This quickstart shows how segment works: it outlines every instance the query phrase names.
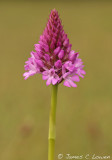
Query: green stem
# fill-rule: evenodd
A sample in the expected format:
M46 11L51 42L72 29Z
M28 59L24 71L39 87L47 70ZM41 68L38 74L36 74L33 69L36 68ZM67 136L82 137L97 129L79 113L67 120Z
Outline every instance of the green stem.
M48 141L49 139L48 154L48 160L54 160L55 146L56 131L56 111L57 97L58 85L52 85L52 89L51 102L51 107L49 121L49 134Z

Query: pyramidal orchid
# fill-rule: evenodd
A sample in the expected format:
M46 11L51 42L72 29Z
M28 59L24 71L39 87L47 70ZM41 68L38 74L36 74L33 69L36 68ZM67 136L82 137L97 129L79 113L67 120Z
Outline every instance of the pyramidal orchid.
M31 57L25 63L25 70L28 71L23 74L25 80L31 76L35 75L36 74L42 74L43 81L44 80L46 80L46 85L48 85L52 84L51 108L49 124L49 147L48 160L54 160L54 156L55 136L55 132L56 114L56 110L57 94L58 84L63 83L64 86L71 87L77 87L76 83L73 82L79 82L79 77L80 77L84 78L85 72L83 69L84 66L82 61L79 57L79 53L78 53L71 49L72 45L70 43L66 33L65 33L59 17L58 12L54 9L53 9L50 14L47 24L43 33L40 37L39 43L34 45L35 49L35 53L33 50L31 53Z
M26 71L23 75L26 79L31 76L35 74L42 74L43 80L46 80L46 84L48 85L53 84L53 85L58 84L62 82L64 82L63 84L68 87L77 87L77 85L73 82L77 82L79 81L79 77L84 77L85 72L83 69L83 64L82 60L78 58L79 56L80 55L73 50L71 50L72 45L69 42L69 40L66 33L64 32L63 27L61 24L61 21L59 17L58 12L54 9L53 9L50 14L48 22L43 33L40 37L38 44L35 44L35 53L33 50L31 53L31 57L26 61L25 70L29 71L27 73Z

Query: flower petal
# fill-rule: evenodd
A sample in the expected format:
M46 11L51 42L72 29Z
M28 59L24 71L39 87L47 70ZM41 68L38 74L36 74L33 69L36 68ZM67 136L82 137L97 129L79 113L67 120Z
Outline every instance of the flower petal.
M48 75L44 75L42 76L43 80L47 80L48 79Z
M57 60L55 63L55 67L58 68L59 68L63 65L62 64L61 60Z
M81 81L80 80L78 76L79 75L75 75L71 77L72 80L77 82Z
M71 87L68 81L66 79L63 84L65 85L63 86Z
M61 50L58 55L58 56L61 60L64 56L64 50Z
M60 46L58 47L54 50L54 53L55 55L59 53L60 49Z
M26 78L24 78L25 80L31 76L32 76L37 73L34 71L28 71L30 72L26 72L22 75Z
M49 77L46 83L47 86L51 84L52 80L51 76L50 79Z
M52 79L52 84L54 85L59 81L57 79L53 78Z
M71 80L69 80L69 84L73 87L77 87L77 85Z

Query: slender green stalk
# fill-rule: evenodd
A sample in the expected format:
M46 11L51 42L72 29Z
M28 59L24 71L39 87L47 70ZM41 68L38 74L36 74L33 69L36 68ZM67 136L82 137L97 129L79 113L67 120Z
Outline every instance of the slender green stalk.
M57 98L58 85L52 85L52 89L51 102L51 107L49 121L49 135L48 139L49 143L48 150L48 160L54 160L55 146L56 131L56 112Z

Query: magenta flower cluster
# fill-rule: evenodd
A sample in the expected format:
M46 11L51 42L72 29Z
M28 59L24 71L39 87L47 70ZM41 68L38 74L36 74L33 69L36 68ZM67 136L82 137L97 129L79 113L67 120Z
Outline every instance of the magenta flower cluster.
M29 71L23 74L26 80L29 76L32 76L39 73L42 74L43 80L47 80L46 85L54 84L52 85L54 85L58 83L64 82L63 84L68 87L77 87L77 85L73 82L79 82L79 77L84 77L85 72L83 69L84 66L82 60L78 58L79 56L80 55L73 50L71 50L72 45L69 42L69 40L66 33L64 32L63 27L61 24L61 21L59 17L58 12L54 9L53 9L50 14L48 22L45 29L43 33L40 37L39 43L34 45L35 47L35 53L33 50L31 53L31 57L26 61L25 70Z

